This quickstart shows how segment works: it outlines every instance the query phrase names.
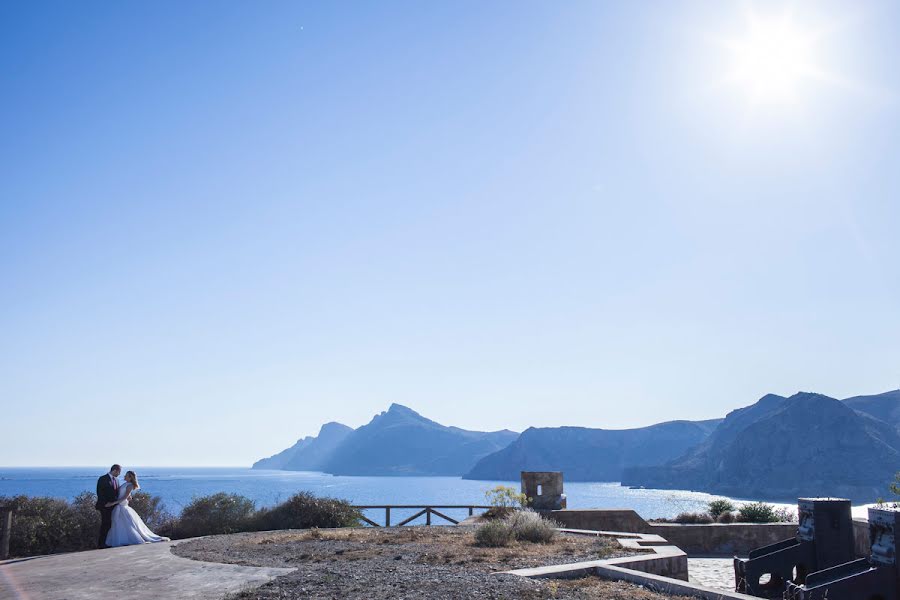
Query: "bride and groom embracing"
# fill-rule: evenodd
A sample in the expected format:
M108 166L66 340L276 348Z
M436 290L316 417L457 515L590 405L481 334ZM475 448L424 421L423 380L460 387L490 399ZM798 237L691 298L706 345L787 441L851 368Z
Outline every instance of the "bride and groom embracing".
M151 531L136 512L129 505L132 493L140 488L135 471L128 471L124 478L125 482L120 484L118 477L121 472L121 466L115 463L108 473L100 477L97 482L97 501L95 508L101 513L101 524L98 543L98 548L105 548L156 542L169 541L169 538L158 536Z

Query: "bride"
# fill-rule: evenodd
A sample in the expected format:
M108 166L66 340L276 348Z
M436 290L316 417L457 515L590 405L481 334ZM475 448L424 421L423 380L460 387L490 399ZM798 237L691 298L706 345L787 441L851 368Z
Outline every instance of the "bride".
M117 500L111 516L111 528L107 536L106 543L110 547L169 541L169 538L158 536L151 531L136 512L128 505L132 492L140 488L137 477L134 471L128 471L125 476L126 485L121 486Z

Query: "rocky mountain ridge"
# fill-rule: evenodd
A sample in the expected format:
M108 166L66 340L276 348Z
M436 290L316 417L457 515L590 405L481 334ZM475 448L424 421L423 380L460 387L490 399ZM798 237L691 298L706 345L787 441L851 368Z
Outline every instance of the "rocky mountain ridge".
M733 496L772 499L788 499L800 496L838 496L864 501L871 501L885 494L889 484L900 467L900 438L896 426L854 407L861 403L842 401L819 394L802 392L787 398L774 395L766 395L753 405L731 412L707 440L683 455L662 465L625 468L622 485L669 489L688 489ZM870 397L864 407L871 409L873 403ZM883 409L881 398L873 404Z
M621 481L623 485L668 489L688 489L735 496L790 500L799 496L842 496L869 502L885 494L895 472L900 471L900 390L839 400L819 394L802 392L789 397L769 393L753 404L731 411L725 418L705 421L673 421L629 430L609 430L580 427L529 428L520 435L511 431L479 432L441 425L398 403L355 430L335 422L324 425L318 436L303 438L288 449L254 464L254 468L321 471L339 475L449 475L475 479L517 481L521 470L563 470L568 481Z

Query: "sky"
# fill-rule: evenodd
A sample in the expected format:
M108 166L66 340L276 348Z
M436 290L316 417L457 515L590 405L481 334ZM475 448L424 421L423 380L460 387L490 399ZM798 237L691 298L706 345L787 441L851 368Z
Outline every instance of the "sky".
M482 430L569 425L626 429L672 419L715 419L770 392L815 391L839 398L900 388L900 6L891 2L664 2L273 2L3 2L0 12L0 465L248 465L335 420L357 427L396 401L444 424Z

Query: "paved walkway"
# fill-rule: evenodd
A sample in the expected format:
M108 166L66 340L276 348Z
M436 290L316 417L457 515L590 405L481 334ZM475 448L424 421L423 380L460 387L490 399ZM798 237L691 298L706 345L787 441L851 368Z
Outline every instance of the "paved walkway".
M95 600L99 598L127 598L131 600L163 600L167 599L220 600L227 594L258 586L293 569L261 568L196 561L178 557L171 553L170 548L175 542L170 542L56 555L16 560L0 563L0 600Z
M688 569L690 582L711 588L726 591L734 591L735 584L733 558L694 558L688 557Z

